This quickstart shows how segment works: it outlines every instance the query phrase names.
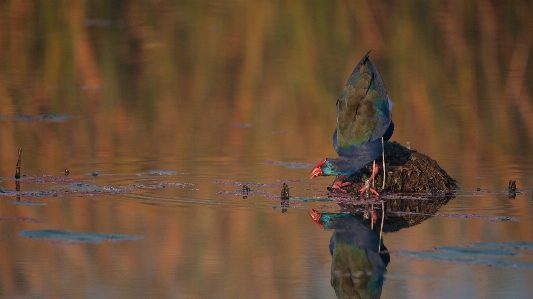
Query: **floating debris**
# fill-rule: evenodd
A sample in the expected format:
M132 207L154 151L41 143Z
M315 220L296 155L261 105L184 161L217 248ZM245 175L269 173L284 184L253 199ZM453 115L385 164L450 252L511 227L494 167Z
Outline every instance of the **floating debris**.
M26 183L33 183L42 184L49 183L65 185L79 183L91 183L95 181L89 180L76 180L68 178L58 176L46 175L41 175L39 176L30 176L24 177L24 178L20 180Z
M242 189L243 195L243 199L246 199L248 196L250 190L251 192L251 189L245 184L243 184L243 191Z
M14 190L3 188L0 196L13 197L17 197L17 201L21 196L28 197L50 197L80 195L116 194L122 194L132 190L128 188L111 186L103 186L101 187L89 184L93 181L85 180L75 180L56 176L44 175L42 176L34 176L24 177L19 180L15 180L16 186L16 190ZM52 184L53 186L51 190L42 190L20 191L20 183L23 183L28 184Z
M469 219L479 219L491 221L520 222L520 219L515 217L501 216L492 217L474 214L435 214L435 216L442 217L450 218Z
M219 195L228 195L243 196L242 189L240 189L233 191L225 190L217 191L216 194ZM249 193L267 195L271 195L271 192L270 192L266 190L251 190L250 188Z
M533 250L533 243L531 242L518 241L516 242L504 242L500 243L492 242L477 242L471 245L473 246L484 247L499 248L503 248L509 250Z
M159 175L163 175L170 176L178 174L178 172L177 171L169 170L151 170L150 169L149 174Z
M277 182L292 183L304 183L304 181L305 180L299 179L285 179L281 180L280 179L276 180ZM307 180L305 182L306 183L309 181Z
M101 187L93 185L80 183L76 183L78 184L72 184L68 185L69 189L68 192L73 191L77 193L88 194L94 194L92 195L101 194L122 194L131 190L131 189L127 188L110 186L103 186Z
M67 169L64 170L64 175L67 176L70 174L70 171Z
M150 184L146 184L142 183L138 184L131 184L131 186L142 189L162 189L167 187L168 186L173 186L181 188L190 187L194 186L195 185L191 183L187 183L167 182L157 182L159 183Z
M64 230L46 229L44 230L29 230L20 232L19 235L25 237L31 238L52 239L57 239L69 241L80 242L98 243L105 240L115 241L139 240L144 238L141 236L135 236L115 234L90 233L78 232L73 232Z
M33 223L38 223L42 222L36 219L37 218L25 217L0 217L0 221L4 220L13 221L21 221Z
M101 190L100 187L93 185L81 183L74 183L76 184L72 184L68 185L69 189L74 191L91 192L98 192Z
M44 202L29 201L21 200L18 197L17 201L7 202L10 204L20 205L31 206L44 206L48 204Z

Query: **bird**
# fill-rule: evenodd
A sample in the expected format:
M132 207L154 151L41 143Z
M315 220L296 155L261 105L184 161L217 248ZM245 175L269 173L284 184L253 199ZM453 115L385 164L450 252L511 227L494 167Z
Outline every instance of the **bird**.
M339 190L350 183L344 181L346 177L358 171L370 162L374 161L381 155L384 148L384 143L390 139L394 130L394 124L392 120L392 103L387 93L385 85L379 73L370 60L370 50L361 59L352 72L340 96L336 102L336 120L337 124L333 134L333 146L338 156L337 158L325 158L310 171L310 178L321 176L338 176L331 187ZM374 164L369 182L373 179L379 168ZM362 187L361 193L365 191L366 187ZM370 190L377 195L375 189Z

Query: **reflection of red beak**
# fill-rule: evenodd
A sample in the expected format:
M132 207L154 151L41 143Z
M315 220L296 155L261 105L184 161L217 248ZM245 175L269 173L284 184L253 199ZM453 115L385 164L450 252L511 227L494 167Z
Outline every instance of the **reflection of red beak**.
M315 223L317 223L323 230L323 223L320 223L319 221L322 213L317 211L314 209L310 209L309 208L308 213Z
M311 179L312 179L318 176L322 176L323 174L321 167L321 165L327 160L325 159L324 159L311 170L310 174L309 174Z

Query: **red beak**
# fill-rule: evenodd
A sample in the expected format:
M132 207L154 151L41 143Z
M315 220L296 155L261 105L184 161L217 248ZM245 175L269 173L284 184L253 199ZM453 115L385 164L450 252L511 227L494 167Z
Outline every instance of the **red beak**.
M322 176L323 174L321 167L321 165L327 160L325 159L324 159L312 169L309 175L311 179L312 179L318 176Z
M323 230L323 223L319 223L321 222L319 221L322 213L319 212L314 209L309 209L308 212L309 215L315 223L317 223Z
M310 173L310 175L309 173L311 179L312 179L318 176L322 176L322 171L319 165L315 167L314 167Z

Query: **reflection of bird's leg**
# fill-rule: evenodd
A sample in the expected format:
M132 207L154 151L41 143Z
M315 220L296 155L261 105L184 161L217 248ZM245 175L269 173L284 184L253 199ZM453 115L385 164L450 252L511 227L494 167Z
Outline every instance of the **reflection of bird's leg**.
M370 226L371 230L374 230L374 225L376 224L377 220L377 214L374 208L374 206L372 203L369 208L370 216Z
M373 169L377 168L376 167L376 163L374 159L373 164L372 170ZM372 188L376 189L375 188L375 180L372 180Z
M379 194L377 191L370 187L370 181L373 181L375 176L377 173L379 169L377 165L374 164L374 168L373 169L372 174L369 179L365 182L365 186L363 186L360 190L360 194L363 194L367 189L371 192L375 194L377 196L379 196Z
M382 207L381 224L379 240L378 249L378 253L380 253L381 252L380 248L381 244L384 221L384 217L385 213L384 208L385 210L384 202L382 202Z
M385 163L384 146L384 139L382 136L382 152L383 168L383 175L382 192L385 188L386 174Z
M344 182L346 176L340 175L342 176L338 176L333 183L332 188L332 189L336 189L342 192L347 192L341 187L347 186L351 184L350 182Z

